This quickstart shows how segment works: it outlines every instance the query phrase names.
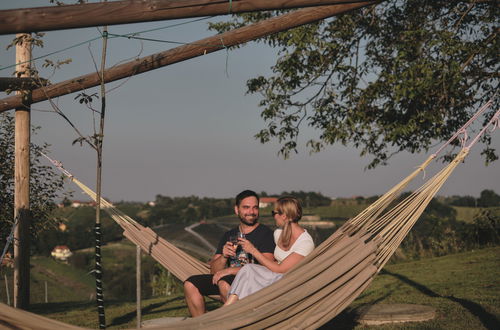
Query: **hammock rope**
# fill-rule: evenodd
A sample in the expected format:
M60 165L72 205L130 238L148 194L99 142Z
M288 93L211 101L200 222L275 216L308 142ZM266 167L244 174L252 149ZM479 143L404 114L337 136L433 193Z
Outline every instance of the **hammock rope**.
M465 132L466 132L466 130L474 121L478 119L481 114L486 110L492 106L494 100L497 96L498 90L488 102L487 102L482 106L480 108L460 129L456 131L452 137L437 150L434 154L435 156L438 154L450 144L461 134Z

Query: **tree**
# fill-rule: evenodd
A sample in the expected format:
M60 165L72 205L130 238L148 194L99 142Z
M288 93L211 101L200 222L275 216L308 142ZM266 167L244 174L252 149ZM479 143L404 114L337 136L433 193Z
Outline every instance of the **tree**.
M273 74L268 77L260 76L247 81L248 92L263 95L259 105L264 108L261 114L267 126L254 136L263 143L277 139L281 146L279 153L286 158L293 152L297 152L299 131L306 124L319 132L319 136L308 140L305 145L313 152L318 152L328 145L340 143L358 148L361 155L373 156L368 168L386 164L392 155L400 151L419 152L427 149L437 141L447 140L470 116L478 107L490 99L498 88L498 56L500 52L498 39L498 19L500 12L497 1L401 0L389 0L370 7L266 37L262 41L278 49L279 58L272 68ZM222 31L273 16L278 12L239 14L232 21L212 24L210 28ZM483 153L487 163L498 159L494 149L490 148L491 138L487 135L481 139L484 145ZM490 119L494 111L489 111Z
M500 206L500 195L496 194L493 190L489 190L488 189L481 191L480 196L477 202L478 206L483 207L496 207Z
M55 174L51 167L42 164L41 156L39 152L48 153L48 144L38 145L31 143L31 174L30 178L31 214L32 218L31 233L33 241L44 230L55 227L57 223L57 219L50 217L51 212L56 206L55 199L61 194L63 186L63 177ZM11 115L5 114L0 114L0 223L0 238L2 242L5 242L11 231L14 221L14 128L14 119ZM39 128L32 128L34 135Z
M290 191L292 192L283 191L280 196L293 196L301 200L303 207L310 207L329 206L331 203L331 198L325 196L318 192Z
M455 206L471 207L475 207L477 203L475 198L471 196L452 196L449 204Z

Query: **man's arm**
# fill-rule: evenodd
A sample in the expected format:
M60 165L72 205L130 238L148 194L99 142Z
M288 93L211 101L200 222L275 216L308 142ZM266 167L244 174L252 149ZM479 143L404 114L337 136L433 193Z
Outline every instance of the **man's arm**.
M211 274L213 274L226 268L228 258L236 255L236 246L233 246L233 244L229 242L225 242L227 243L223 246L222 253L223 254L215 254L209 262Z
M215 254L212 259L209 261L210 269L211 274L215 274L217 272L225 268L227 263L227 258L225 257L221 254Z

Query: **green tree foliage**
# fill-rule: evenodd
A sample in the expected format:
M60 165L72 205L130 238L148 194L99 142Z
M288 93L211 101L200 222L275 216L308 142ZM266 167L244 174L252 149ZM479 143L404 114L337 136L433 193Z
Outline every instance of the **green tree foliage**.
M293 196L299 199L302 203L304 207L310 207L329 206L331 203L331 199L325 196L318 192L314 192L294 191L289 192L283 191L280 196Z
M477 202L479 207L495 207L500 206L500 195L496 194L493 190L483 190L480 194L480 196Z
M234 200L232 199L200 198L196 196L182 197L172 197L157 195L155 201L155 206L151 208L149 219L149 224L172 223L189 223L220 216L228 215L234 212L233 206Z
M428 149L435 141L447 140L471 115L477 108L491 98L498 87L499 48L498 25L500 10L496 1L402 0L387 0L373 6L266 37L262 41L277 49L279 57L269 77L260 76L247 81L248 93L261 93L262 117L267 125L255 137L264 143L277 139L281 146L280 153L287 158L291 152L297 152L299 131L304 124L314 128L320 135L305 142L311 152L317 152L334 143L353 145L360 150L360 154L373 156L368 168L386 163L393 154L400 151L419 152ZM221 31L258 21L275 15L280 12L241 14L229 22L212 24L211 28ZM494 149L490 148L491 136L485 136L483 154L487 162L498 159Z
M471 196L453 196L449 198L449 204L455 206L471 207L475 207L477 202L475 197Z
M413 257L436 256L468 250L481 247L498 245L500 242L500 207L491 207L483 210L476 215L471 223L456 220L456 211L450 206L434 198L430 203L424 212L403 242L401 247L406 254Z
M55 174L51 167L43 164L39 152L48 153L48 144L38 145L32 143L30 147L31 162L30 191L30 205L32 218L31 229L32 240L35 240L40 233L50 228L55 228L58 221L49 215L56 206L55 201L62 193L63 183L63 177ZM5 113L0 115L0 238L3 243L10 233L14 220L14 133L15 129L14 118L10 115ZM32 131L34 135L38 128L33 128Z
M152 280L150 284L153 294L153 296L168 296L172 294L181 293L183 292L183 288L182 283L169 272L169 271L159 264L156 264L154 270L154 275L152 276Z
M45 231L40 234L40 238L34 245L38 253L45 255L49 255L55 245L67 245L71 250L75 250L93 247L95 244L94 238L95 212L95 207L87 206L83 206L77 208L67 207L54 210L52 216L58 219L66 225L66 230L62 231L57 228ZM119 241L123 239L123 229L105 212L101 210L102 230L102 242L104 244L115 241ZM138 214L144 206L140 203L121 202L115 204L116 207L139 222L145 224L145 220L141 218Z
M500 242L500 206L495 208L489 208L484 210L477 215L474 219L473 224L471 230L467 230L467 238L478 246L483 245L498 245Z

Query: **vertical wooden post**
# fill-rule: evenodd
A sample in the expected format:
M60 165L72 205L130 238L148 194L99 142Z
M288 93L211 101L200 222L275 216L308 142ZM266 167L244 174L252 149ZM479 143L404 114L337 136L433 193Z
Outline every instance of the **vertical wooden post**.
M137 327L138 329L142 327L141 325L142 321L141 302L142 298L141 291L142 286L141 283L141 248L137 244L136 249L136 293L137 315Z
M30 198L29 194L30 172L30 131L31 127L30 118L30 91L19 91L15 93L23 95L23 106L15 109L15 157L14 184L15 188L14 207L14 216L17 222L14 234L14 307L18 308L25 309L29 306L30 278L30 258L29 254L30 232ZM31 45L30 34L19 34L16 36L22 38L22 42L16 45L16 69L19 77L30 77Z
M5 281L6 291L7 305L11 306L10 299L10 292L8 282L7 276L5 273L4 277Z

